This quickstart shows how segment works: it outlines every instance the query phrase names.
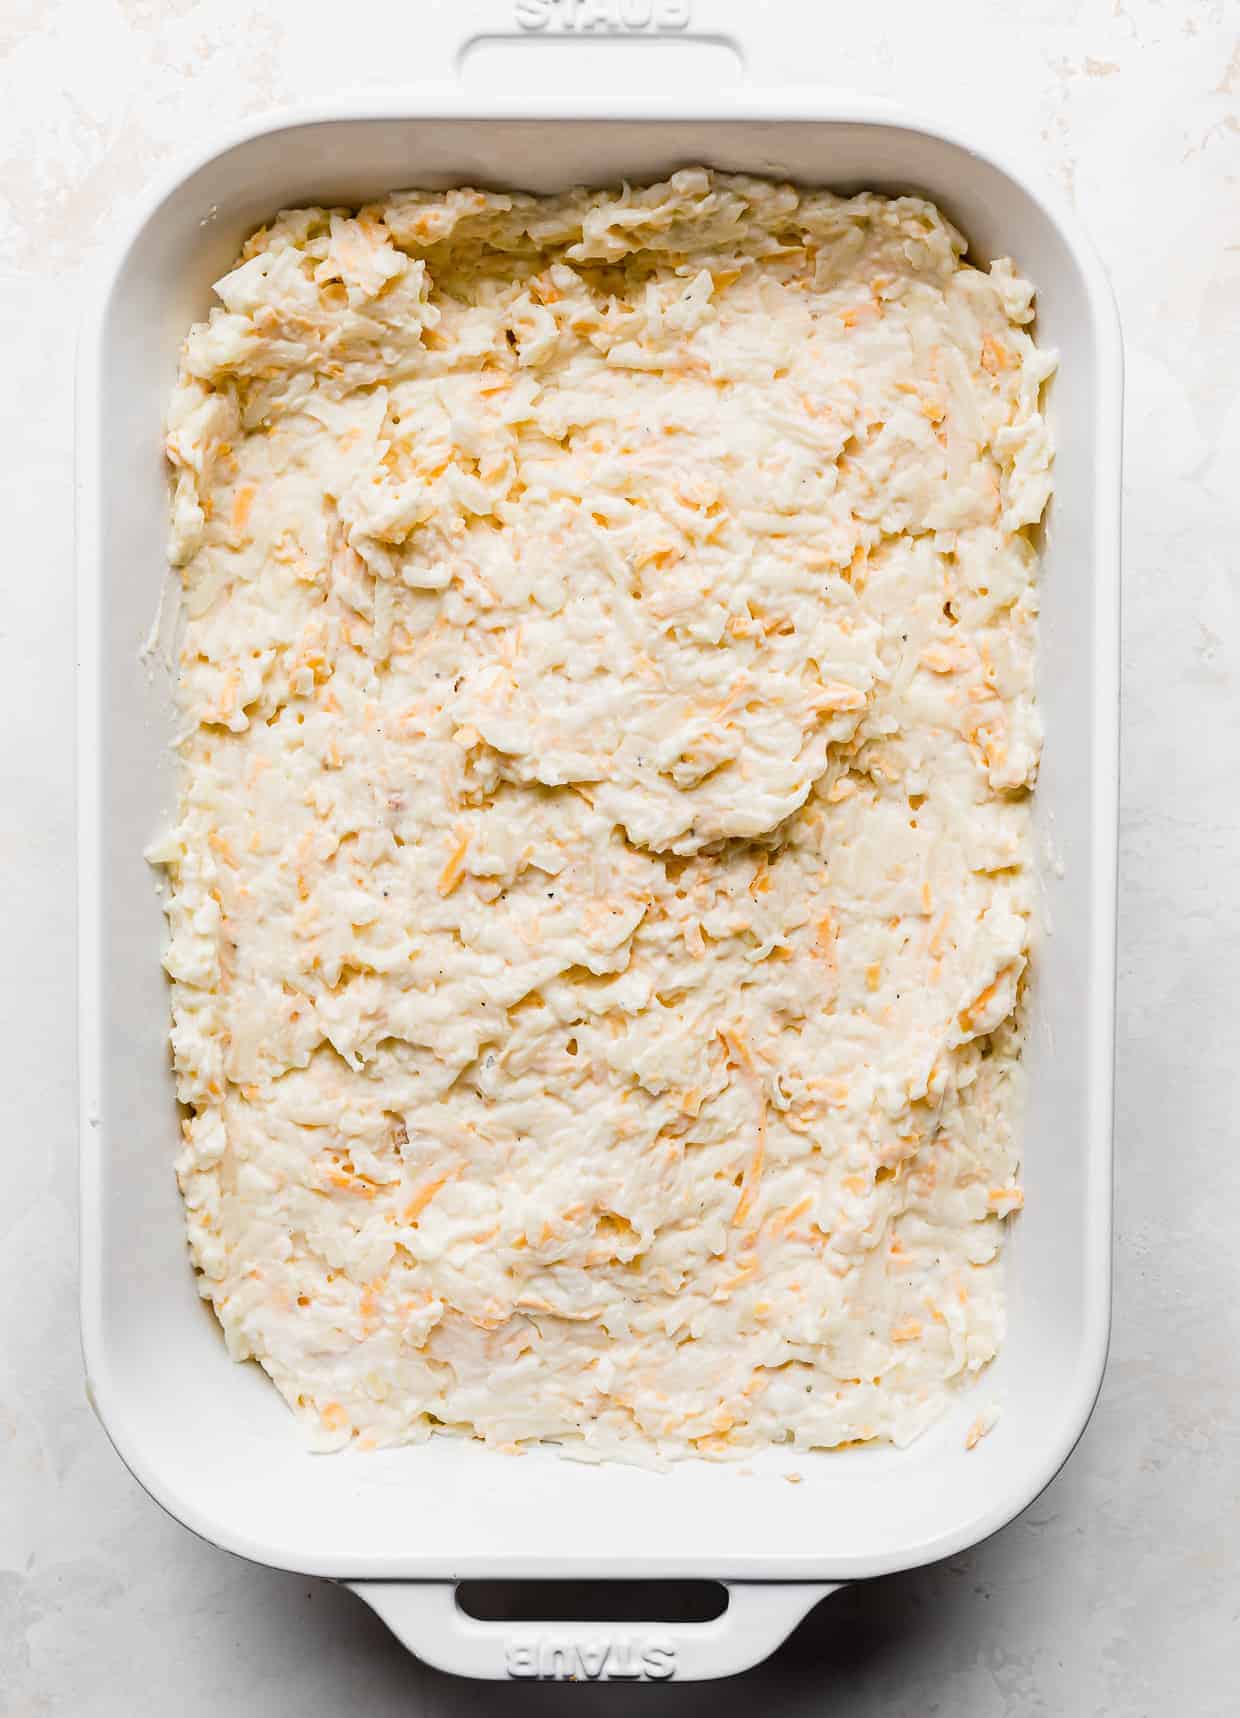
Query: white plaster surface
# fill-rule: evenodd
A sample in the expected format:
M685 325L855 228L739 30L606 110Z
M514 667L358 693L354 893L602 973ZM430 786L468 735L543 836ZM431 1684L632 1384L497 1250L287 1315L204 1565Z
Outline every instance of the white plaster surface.
M357 1600L330 1585L247 1566L199 1542L158 1511L123 1470L84 1401L76 1325L72 706L72 357L83 271L123 210L167 159L241 116L295 100L403 82L420 72L418 0L0 0L0 306L3 595L0 599L0 871L6 978L0 988L4 1168L0 1205L0 1714L17 1718L191 1718L587 1711L830 1713L889 1718L1221 1718L1240 1711L1240 1290L1235 1215L1240 1206L1240 866L1240 631L1240 6L1199 0L811 0L839 8L832 64L797 71L965 119L1057 179L1077 205L1112 273L1124 321L1128 370L1115 1334L1106 1386L1086 1439L1052 1489L1003 1534L953 1562L834 1597L769 1665L729 1685L632 1689L489 1688L442 1677L411 1660ZM761 7L767 47L796 22L794 0Z

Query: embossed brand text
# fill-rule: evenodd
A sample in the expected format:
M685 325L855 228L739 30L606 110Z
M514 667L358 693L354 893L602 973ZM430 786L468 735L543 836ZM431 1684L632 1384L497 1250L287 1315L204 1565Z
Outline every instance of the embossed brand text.
M514 0L515 23L524 31L635 33L642 32L677 32L687 29L691 20L691 0Z
M566 1680L668 1680L676 1674L676 1649L666 1637L635 1637L626 1635L569 1643L547 1636L507 1641L506 1666L509 1677L517 1679Z

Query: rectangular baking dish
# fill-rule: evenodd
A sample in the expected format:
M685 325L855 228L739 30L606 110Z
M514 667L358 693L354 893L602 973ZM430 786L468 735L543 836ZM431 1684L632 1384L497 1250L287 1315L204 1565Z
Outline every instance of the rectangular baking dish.
M443 1667L472 1675L723 1675L762 1658L819 1596L839 1583L915 1566L957 1552L1006 1524L1051 1480L1086 1425L1103 1373L1109 1321L1113 1011L1117 782L1121 355L1117 319L1105 275L1072 219L991 154L937 126L862 100L744 88L707 102L644 100L623 89L483 102L443 81L391 98L264 119L198 158L163 184L110 257L82 334L79 377L80 941L82 1331L92 1400L121 1457L154 1498L196 1533L248 1559L353 1583L416 1652ZM999 1361L952 1415L911 1448L795 1457L773 1450L746 1465L682 1464L669 1473L575 1463L543 1450L516 1460L446 1436L414 1450L325 1458L302 1451L286 1408L257 1368L232 1365L189 1271L172 1164L179 1129L166 1048L168 996L159 964L163 916L142 851L173 805L168 677L138 663L163 578L167 499L160 426L181 339L249 230L283 205L356 202L392 188L476 182L545 191L571 184L649 179L694 162L852 189L914 190L934 198L969 237L975 259L1010 253L1038 287L1039 339L1061 353L1050 405L1059 454L1042 571L1041 694L1047 741L1037 804L1045 915L1033 1001L1024 1177L1028 1200L1006 1253L1010 1329ZM716 1623L636 1630L480 1624L457 1608L452 1584L464 1578L713 1578L731 1585L731 1607ZM986 1402L1003 1406L997 1429L966 1453L964 1427Z

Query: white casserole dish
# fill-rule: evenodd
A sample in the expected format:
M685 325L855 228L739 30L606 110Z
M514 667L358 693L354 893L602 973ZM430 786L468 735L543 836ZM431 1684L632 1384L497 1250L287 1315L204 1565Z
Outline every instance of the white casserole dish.
M194 160L154 196L111 257L83 330L79 369L80 945L83 1338L89 1385L102 1422L131 1472L170 1513L215 1544L271 1566L349 1581L423 1658L470 1675L724 1675L760 1660L833 1584L915 1566L959 1551L1007 1523L1051 1480L1086 1425L1103 1373L1109 1318L1112 1070L1117 783L1121 356L1117 318L1104 274L1073 220L986 152L875 103L743 89L711 102L657 102L617 93L473 103L444 82L391 99L267 118ZM1025 1137L1026 1208L1007 1246L1008 1335L999 1361L952 1415L911 1448L796 1457L769 1451L743 1476L732 1465L683 1464L669 1474L569 1462L546 1450L518 1460L448 1437L408 1450L324 1459L302 1451L286 1407L257 1368L232 1366L188 1268L173 1162L178 1126L166 1045L168 997L159 962L163 918L143 850L174 802L170 686L138 665L163 575L168 500L159 429L181 339L249 230L282 205L357 201L400 186L483 182L538 190L656 176L694 162L850 188L914 190L932 197L969 237L974 258L1010 253L1038 289L1038 338L1062 357L1050 404L1059 457L1042 572L1041 695L1047 742L1037 803L1046 910L1027 1053L1031 1095ZM478 1624L456 1606L452 1583L464 1578L713 1578L730 1584L730 1609L713 1624L638 1627ZM993 1435L966 1453L964 1427L992 1399L1003 1407Z

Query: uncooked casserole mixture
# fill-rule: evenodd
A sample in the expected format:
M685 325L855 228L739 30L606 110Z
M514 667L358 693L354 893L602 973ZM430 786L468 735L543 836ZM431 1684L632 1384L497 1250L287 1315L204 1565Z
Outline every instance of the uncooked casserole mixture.
M584 1455L658 1457L914 1438L995 1353L1004 1326L998 1258L1007 1216L1018 1208L1019 1021L1033 910L1030 792L1037 772L1035 527L1050 493L1051 447L1038 403L1054 359L1031 342L1032 290L1007 261L970 267L959 234L924 200L827 194L691 169L651 187L553 196L409 192L362 209L288 211L252 238L183 347L166 442L175 475L172 556L183 576L179 812L150 856L168 869L174 1063L188 1116L179 1167L193 1258L235 1357L258 1359L321 1447L393 1445L445 1428L506 1447L553 1439Z

